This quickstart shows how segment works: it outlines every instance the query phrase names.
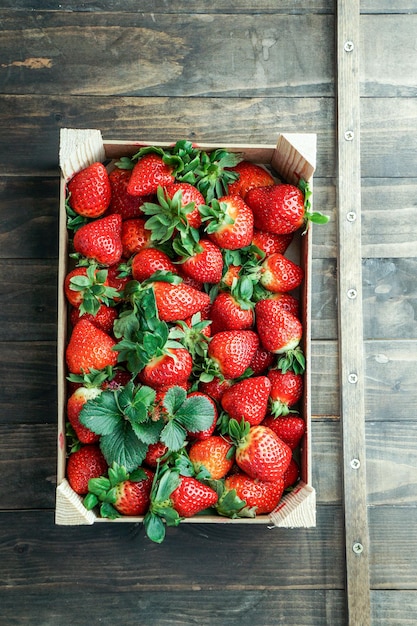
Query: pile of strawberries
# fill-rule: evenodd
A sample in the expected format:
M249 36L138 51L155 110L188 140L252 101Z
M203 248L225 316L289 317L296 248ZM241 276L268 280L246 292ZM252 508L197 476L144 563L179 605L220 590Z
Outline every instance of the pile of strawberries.
M183 140L168 148L148 146L108 167L96 162L76 174L68 183L66 204L73 268L66 275L64 289L70 308L71 329L65 355L68 372L67 429L68 454L67 477L73 490L84 497L85 506L103 517L142 516L148 537L157 543L163 540L166 528L203 511L231 517L253 516L272 512L286 491L300 479L297 453L307 425L296 409L303 392L304 355L300 345L303 332L297 294L304 277L303 269L285 255L296 231L306 228L309 220L325 223L325 215L311 211L309 186L301 180L299 187L277 181L266 168L242 159L240 155L219 149L207 152Z

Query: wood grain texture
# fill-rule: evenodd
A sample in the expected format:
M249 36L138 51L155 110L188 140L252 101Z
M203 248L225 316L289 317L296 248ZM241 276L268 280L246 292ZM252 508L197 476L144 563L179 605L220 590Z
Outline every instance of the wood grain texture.
M6 60L0 64L0 83L3 93L26 94L30 93L110 96L114 95L157 96L226 96L240 98L254 96L328 96L333 94L333 51L331 45L323 45L333 31L333 17L326 15L275 15L273 23L268 15L254 15L242 14L237 22L233 14L212 15L136 13L108 13L38 12L34 21L32 14L1 12L2 34L0 42L0 57ZM298 35L300 31L307 33L315 54L306 46ZM6 53L11 50L20 51L13 59ZM207 45L206 41L215 42L221 41L223 45Z

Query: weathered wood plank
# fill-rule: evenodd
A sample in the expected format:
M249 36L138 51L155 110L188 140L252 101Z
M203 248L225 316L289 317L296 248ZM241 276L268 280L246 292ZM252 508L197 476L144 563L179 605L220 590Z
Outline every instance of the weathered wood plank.
M298 15L276 14L272 23L269 14L240 15L238 22L233 14L212 15L136 13L111 13L37 12L36 19L29 13L2 11L0 15L2 34L0 41L0 83L3 93L32 94L113 95L159 96L220 96L224 97L279 96L323 97L333 95L333 16L320 14Z
M368 339L382 339L386 338L411 339L417 337L417 289L415 277L417 270L417 257L412 258L365 259L362 265L363 279L363 300L366 313L364 317L364 336Z
M393 590L375 591L371 590L371 606L373 623L376 625L380 624L386 626L413 626L413 622L417 613L417 591L406 591L397 589Z
M149 594L162 591L202 589L235 591L247 588L260 590L301 589L343 589L343 570L342 521L340 508L335 506L320 506L318 510L319 523L316 529L272 529L265 526L252 527L245 525L183 524L176 528L168 528L166 537L162 546L154 544L145 536L142 524L98 523L88 527L67 527L54 525L52 512L21 511L13 513L1 512L0 554L4 570L8 572L8 584L10 588L28 585L27 575L28 569L38 574L30 579L35 589L42 587L52 574L57 588L64 586L70 589L91 588L91 581L99 581L99 586L103 591L109 585L125 592L141 590ZM212 558L214 553L221 555L222 565L221 569L217 558ZM239 567L236 561L237 550L239 554ZM113 572L112 576L102 575L106 572ZM118 575L114 575L116 565Z
M262 143L275 145L278 132L310 132L318 134L318 148L317 171L319 177L334 176L334 100L330 98L292 98L290 109L286 98L171 98L86 97L40 96L7 96L0 96L3 123L0 129L0 162L2 174L57 175L59 135L60 127L77 128L99 128L105 140L173 141L184 138L203 143Z
M156 591L150 593L141 589L121 593L107 592L95 587L84 594L82 603L78 602L79 592L62 587L53 591L41 589L22 592L15 589L8 589L2 602L2 611L7 620L8 626L19 626L23 623L30 625L55 626L65 624L71 606L71 623L75 626L85 626L86 614L90 623L98 623L104 626L112 626L116 621L123 620L123 626L135 626L139 623L148 626L193 626L197 622L203 626L216 626L221 623L230 626L251 626L256 623L265 626L276 626L278 619L287 626L325 626L330 623L334 626L343 626L345 622L345 607L343 591L337 590L288 590L270 591L266 589L213 590L196 587L190 590Z
M2 383L2 392L0 396L0 420L2 424L55 423L57 414L56 353L56 343L29 342L0 342L0 379Z
M363 328L361 278L361 189L360 158L359 55L358 51L360 6L358 0L337 2L337 35L336 39L337 57L337 126L338 148L337 198L338 218L338 303L341 411L343 463L342 467L344 500L348 624L352 626L370 624L369 566L369 545L366 500L366 477L365 422L365 393L363 369ZM355 468L350 461L358 464ZM346 42L351 42L348 48Z
M416 590L417 571L416 550L417 532L417 506L377 506L369 508L369 521L371 553L370 557L371 575L371 589L402 590ZM410 615L415 622L415 614Z
M2 208L2 218L0 224L0 255L1 259L22 258L57 258L58 249L58 229L59 183L58 179L35 177L0 177L0 204Z
M417 15L415 5L413 14L391 15L362 15L360 20L361 30L361 95L365 97L413 97L417 96L416 75L416 63L415 34L417 27Z
M68 11L81 11L96 12L101 11L137 12L188 14L209 13L232 13L236 14L243 13L254 14L261 13L333 13L335 9L331 0L310 0L308 6L299 0L284 0L277 5L275 0L261 0L254 6L252 0L217 0L208 4L205 0L194 0L191 7L189 0L175 0L168 3L164 0L124 0L122 5L116 0L96 0L93 6L85 2L77 2L73 0L64 0L58 4L52 0L42 0L42 6L35 0L3 0L2 7L17 10L28 10L32 11L43 10Z
M55 340L56 336L57 286L56 281L57 273L56 262L49 261L44 259L39 260L1 259L0 264L0 296L2 304L0 308L0 341L30 341Z
M417 363L417 346L415 341L406 339L402 340L396 340L388 341L365 341L365 352L366 362L365 366L366 386L366 416L368 420L389 421L396 422L402 420L415 420L415 408L417 404L416 379Z

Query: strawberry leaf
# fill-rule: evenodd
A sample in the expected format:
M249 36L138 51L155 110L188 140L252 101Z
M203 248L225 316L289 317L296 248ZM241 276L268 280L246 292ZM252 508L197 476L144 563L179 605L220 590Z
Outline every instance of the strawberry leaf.
M128 472L135 470L142 462L146 455L148 445L142 441L139 440L130 423L123 420L118 423L111 434L102 436L100 440L100 447L106 460L109 465L115 462L125 467Z

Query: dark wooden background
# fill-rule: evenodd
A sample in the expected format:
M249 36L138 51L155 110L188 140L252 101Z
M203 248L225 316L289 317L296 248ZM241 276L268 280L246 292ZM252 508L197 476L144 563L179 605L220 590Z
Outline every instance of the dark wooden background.
M329 0L300 1L198 0L61 1L1 0L0 11L0 625L52 626L114 624L149 626L180 625L339 626L347 621L338 356L337 286L336 129L335 4ZM185 138L218 143L274 143L278 131L318 133L318 160L315 181L315 207L332 217L328 226L313 230L313 482L318 492L317 528L308 530L186 524L168 531L166 541L159 547L147 540L140 525L98 523L91 527L59 527L54 525L56 454L56 364L58 169L59 128L100 128L105 139L175 140ZM417 139L417 1L366 0L361 2L360 41L363 308L366 393L367 498L370 541L370 576L372 624L395 626L417 623L417 419Z

